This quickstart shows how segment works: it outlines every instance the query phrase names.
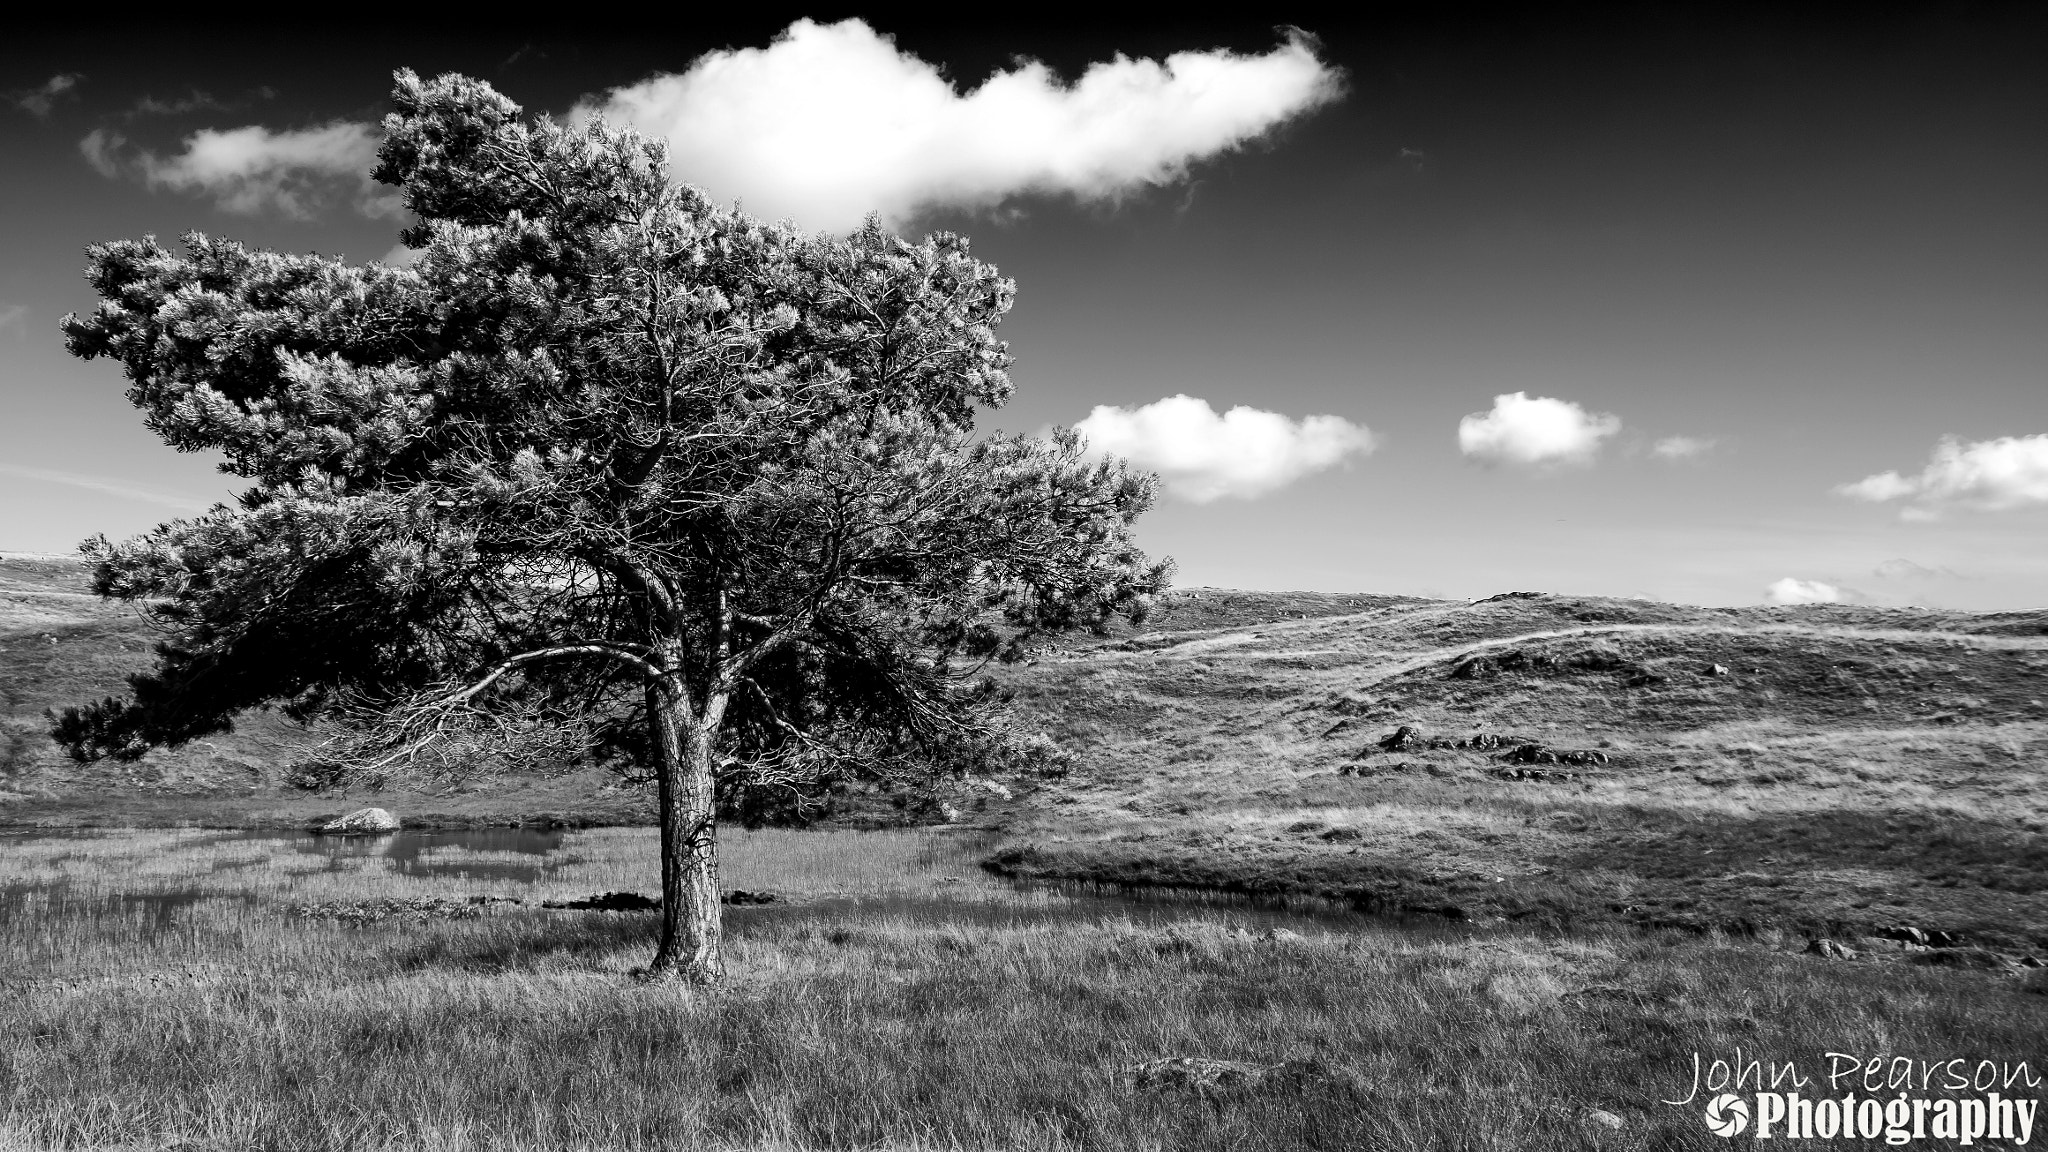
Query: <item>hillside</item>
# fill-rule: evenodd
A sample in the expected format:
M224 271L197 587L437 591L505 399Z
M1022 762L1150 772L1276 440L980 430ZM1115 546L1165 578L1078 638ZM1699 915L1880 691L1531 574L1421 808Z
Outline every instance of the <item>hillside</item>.
M1010 833L997 867L1016 876L1202 888L1330 899L1385 912L1573 926L1612 924L1867 935L1912 927L2017 947L2048 947L2048 612L1982 614L1837 606L1719 609L1518 592L1472 603L1389 596L1186 589L1165 596L1142 626L1066 640L1000 672L1023 718L1052 737L1071 758L1064 775L1011 782L1014 801L979 792L966 817ZM310 743L306 733L271 713L245 716L234 731L131 765L73 765L43 736L45 707L120 691L122 674L146 665L150 629L131 613L88 596L75 560L0 558L1 823L304 823L349 801L281 786L279 770ZM385 793L377 800L421 820L454 823L540 818L603 823L645 820L648 802L593 772L454 790Z
M1474 603L1338 596L1319 614L1303 598L1194 590L1174 594L1142 631L1048 655L1006 675L1023 711L1076 757L1067 777L1045 782L998 864L1016 875L1318 896L1389 911L1581 926L1604 923L1866 935L1915 928L2022 947L2048 944L2048 775L2048 612L1987 614L1843 607L1707 609L1602 598L1512 594Z
M300 825L332 815L358 797L310 794L282 784L282 771L315 742L305 730L275 713L259 711L238 716L234 729L170 751L156 750L135 764L71 762L47 737L46 709L124 692L124 676L148 667L156 633L133 609L90 595L84 565L71 557L0 555L0 825ZM608 774L592 771L544 780L511 780L451 789L400 790L381 793L378 802L413 815L417 821L456 824L538 818L577 823L633 822L649 818L646 798L611 788Z

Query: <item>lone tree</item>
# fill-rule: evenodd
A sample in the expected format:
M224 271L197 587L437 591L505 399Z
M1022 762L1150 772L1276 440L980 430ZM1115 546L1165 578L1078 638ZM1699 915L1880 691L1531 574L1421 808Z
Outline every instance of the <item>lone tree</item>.
M355 722L345 760L395 771L454 742L473 749L622 735L658 784L664 925L649 975L715 982L723 975L714 828L721 797L795 789L826 771L959 759L999 744L993 711L968 674L990 657L1014 657L1022 637L1136 614L1167 575L1132 544L1131 523L1151 502L1152 478L1085 457L1076 437L975 436L974 413L1008 399L1010 353L994 334L1015 289L950 233L910 244L871 223L847 237L815 237L719 207L669 177L663 146L626 131L534 119L481 81L399 73L375 177L399 188L417 221L401 237L420 256L408 267L279 254L189 233L181 255L148 238L93 246L88 278L104 303L64 322L71 352L121 361L148 426L176 449L221 451L224 470L253 484L236 502L121 543L87 540L97 593L142 603L168 630L151 671L130 678L132 695L65 710L52 731L74 756L128 758L228 728L237 711L276 703L301 720L342 714Z

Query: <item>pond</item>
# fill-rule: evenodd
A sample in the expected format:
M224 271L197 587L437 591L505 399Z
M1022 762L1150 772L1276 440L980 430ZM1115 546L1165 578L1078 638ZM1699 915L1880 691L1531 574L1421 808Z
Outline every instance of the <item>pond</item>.
M64 891L91 874L94 892L165 917L201 898L302 899L318 895L367 896L394 881L411 883L410 894L513 895L529 905L620 890L659 895L654 829L618 828L572 831L503 827L459 830L409 829L383 834L336 836L295 830L0 832L0 898L34 889ZM1327 901L1257 899L1219 892L1007 879L979 867L1001 842L1000 835L966 830L808 831L735 829L721 834L721 878L724 888L774 893L776 904L729 909L736 927L760 916L823 915L980 925L1125 922L1152 927L1219 918L1254 932L1282 928L1310 933L1350 933L1390 927L1394 922ZM1425 936L1471 936L1473 927L1422 917L1399 925ZM27 855L38 855L46 872L34 879L10 876ZM310 871L289 861L321 859ZM331 890L315 882L331 876Z

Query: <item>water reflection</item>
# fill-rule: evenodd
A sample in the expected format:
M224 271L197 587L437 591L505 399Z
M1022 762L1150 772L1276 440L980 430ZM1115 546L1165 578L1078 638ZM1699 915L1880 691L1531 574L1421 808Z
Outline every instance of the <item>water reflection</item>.
M413 829L366 835L333 835L310 832L254 831L222 834L215 842L266 841L288 846L298 853L327 857L331 871L347 870L349 861L377 858L389 859L393 870L407 876L441 876L531 883L579 858L559 852L564 840L564 831L524 827L463 830ZM528 857L532 860L505 860L506 855Z

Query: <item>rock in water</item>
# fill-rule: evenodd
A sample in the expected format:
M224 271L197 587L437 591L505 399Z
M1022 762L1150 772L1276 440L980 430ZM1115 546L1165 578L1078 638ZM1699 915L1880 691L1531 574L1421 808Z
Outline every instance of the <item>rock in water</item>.
M394 831L402 827L399 819L388 810L373 807L356 810L327 823L320 828L321 833L373 833Z

